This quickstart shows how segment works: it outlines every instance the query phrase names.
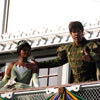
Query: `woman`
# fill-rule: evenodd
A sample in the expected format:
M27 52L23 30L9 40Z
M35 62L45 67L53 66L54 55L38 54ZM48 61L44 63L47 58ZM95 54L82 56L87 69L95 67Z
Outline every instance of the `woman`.
M5 73L5 75L0 84L0 88L1 88L0 90L16 89L28 88L32 86L29 86L29 85L31 78L34 84L34 87L39 87L38 71L38 67L36 62L35 61L31 62L28 61L28 57L30 56L31 51L31 47L27 41L23 40L22 40L18 42L17 51L17 52L19 55L19 60L15 62L12 62L8 67Z

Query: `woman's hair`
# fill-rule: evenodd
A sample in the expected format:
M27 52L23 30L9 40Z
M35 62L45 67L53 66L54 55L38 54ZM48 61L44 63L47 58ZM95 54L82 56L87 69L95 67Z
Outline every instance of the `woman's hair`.
M75 22L70 22L69 26L69 30L71 33L73 29L78 29L82 30L83 33L84 29L84 28L81 22L77 21L73 21Z
M20 54L20 52L23 48L24 47L29 47L27 48L31 49L31 47L29 43L25 40L22 40L18 42L17 47L17 53Z

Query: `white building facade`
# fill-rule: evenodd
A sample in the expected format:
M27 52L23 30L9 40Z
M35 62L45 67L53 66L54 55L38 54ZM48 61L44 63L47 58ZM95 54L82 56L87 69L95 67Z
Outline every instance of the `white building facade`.
M28 41L30 44L32 48L32 53L29 59L33 59L33 58L38 61L40 61L52 59L56 57L56 51L59 46L65 44L72 42L72 39L68 30L66 27L66 26L59 25L54 28L48 28L48 27L36 29L33 28L26 31L22 31L12 32L6 31L8 30L9 12L10 11L9 8L11 0L3 0L1 1L0 2L3 4L2 9L3 13L1 19L0 19L2 23L0 27L1 27L0 40L0 65L1 73L5 71L6 67L10 62L15 61L18 59L18 54L17 56L16 50L17 42L23 39ZM53 68L47 69L49 68L43 69L39 69L39 73L40 85L42 87L50 86L54 86L58 85L67 84L69 81L70 70L69 64L66 64L60 67ZM94 21L96 22L88 22L82 21L83 24L85 28L84 35L88 40L94 40L99 41L100 37L100 19L96 20ZM69 67L66 67L67 66Z

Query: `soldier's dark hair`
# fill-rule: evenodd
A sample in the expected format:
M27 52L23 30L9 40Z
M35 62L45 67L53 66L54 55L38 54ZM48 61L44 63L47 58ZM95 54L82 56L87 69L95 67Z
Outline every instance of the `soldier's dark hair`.
M31 49L31 47L29 43L25 40L20 40L17 45L17 53L20 54L20 52L23 48L24 47L26 46L27 47L30 49Z
M78 29L82 30L83 33L84 29L84 28L81 22L79 21L72 21L74 22L70 22L69 27L69 32L72 32L73 29Z

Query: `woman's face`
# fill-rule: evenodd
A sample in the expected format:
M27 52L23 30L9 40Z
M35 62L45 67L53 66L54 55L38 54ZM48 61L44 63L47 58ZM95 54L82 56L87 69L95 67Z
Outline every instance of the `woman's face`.
M21 49L20 54L20 56L23 57L29 57L31 52L31 49L25 46Z
M71 35L73 39L73 40L75 43L79 43L82 39L83 38L83 34L82 30L78 29L73 29L71 33Z

